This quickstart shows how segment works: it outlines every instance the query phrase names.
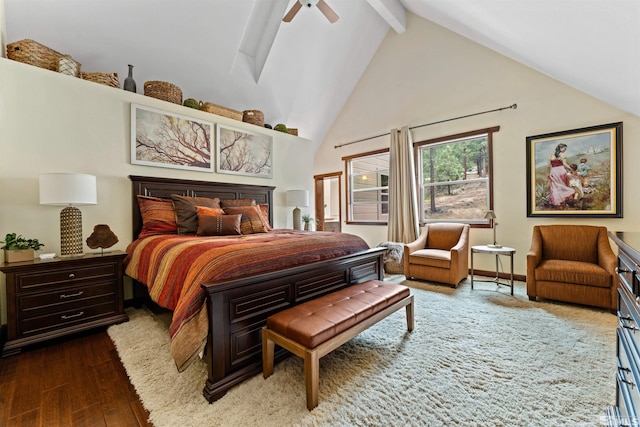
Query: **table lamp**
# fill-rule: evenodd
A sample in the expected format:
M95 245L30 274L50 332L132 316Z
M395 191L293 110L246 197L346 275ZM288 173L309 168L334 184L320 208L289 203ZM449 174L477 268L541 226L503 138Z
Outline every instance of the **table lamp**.
M496 218L496 217L495 213L491 210L489 210L485 215L484 219L489 219L493 227L493 244L488 244L485 246L492 248L502 248L502 245L497 244L496 235L496 230L498 223L494 222Z
M309 206L309 194L308 190L288 190L286 193L286 201L288 206L295 206L293 213L293 228L296 230L302 230L301 219L301 212L299 208L300 206L305 207Z
M69 173L51 173L40 175L39 182L40 205L49 205L66 206L60 213L60 233L61 255L66 256L79 255L83 253L82 224L82 218L81 211L75 206L82 205L97 205L96 177L92 175Z

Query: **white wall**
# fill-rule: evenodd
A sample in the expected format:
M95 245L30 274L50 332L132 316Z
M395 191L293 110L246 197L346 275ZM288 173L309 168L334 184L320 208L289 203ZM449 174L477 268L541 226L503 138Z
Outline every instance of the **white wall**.
M515 269L517 274L526 274L526 253L529 249L533 224L574 223L606 226L611 231L640 231L637 213L640 209L640 200L634 188L640 177L637 161L640 157L640 118L612 107L415 15L408 15L408 31L400 35L390 31L364 73L315 157L315 174L321 174L345 170L342 157L390 146L388 136L335 149L336 145L383 133L405 125L414 126L506 106L517 103L518 108L421 128L413 131L414 142L499 125L501 130L494 135L494 205L498 224L497 233L498 243L516 248ZM525 143L527 136L615 122L623 121L623 187L624 219L551 218L527 218ZM343 231L363 236L371 247L387 239L387 228L382 226L343 225ZM492 229L471 229L471 244L486 244L492 240ZM474 260L478 269L488 270L496 268L492 257L477 256Z
M292 210L285 204L285 191L291 189L306 189L313 192L312 157L311 142L305 139L265 129L261 130L273 136L274 158L273 179L269 179L151 167L130 164L130 104L134 103L249 130L258 130L255 126L155 99L75 78L5 59L0 58L0 240L8 233L15 232L29 238L37 238L46 245L42 251L59 253L59 217L60 207L39 205L38 177L41 173L56 172L76 172L97 175L98 205L82 207L84 239L90 234L96 224L108 224L119 238L119 243L113 248L124 250L132 240L131 211L131 185L127 175L154 176L275 186L274 199L274 226L280 228L292 228ZM2 322L6 321L2 299ZM92 251L85 246L85 252Z

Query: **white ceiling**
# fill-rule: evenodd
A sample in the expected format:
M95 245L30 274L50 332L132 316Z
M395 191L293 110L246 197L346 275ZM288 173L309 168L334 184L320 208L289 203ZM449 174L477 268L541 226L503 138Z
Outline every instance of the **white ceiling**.
M127 64L133 64L139 94L143 92L143 82L150 80L169 81L181 87L184 97L207 101L238 110L257 109L265 112L265 121L270 124L283 123L300 130L300 136L313 140L316 146L321 143L364 70L388 31L404 32L407 11L423 17L636 116L640 116L640 0L325 0L341 18L331 25L317 9L304 7L289 24L280 20L296 0L0 0L5 6L6 38L9 43L29 37L81 62L83 71L118 72L122 84L127 72Z

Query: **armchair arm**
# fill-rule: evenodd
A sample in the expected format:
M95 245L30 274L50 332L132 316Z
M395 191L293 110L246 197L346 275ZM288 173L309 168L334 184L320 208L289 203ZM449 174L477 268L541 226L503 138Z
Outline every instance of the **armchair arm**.
M407 256L416 251L425 248L427 239L428 231L428 226L425 226L422 232L414 242L408 243L404 245L404 252Z
M531 297L536 297L535 268L539 265L542 259L542 239L541 234L537 226L534 226L531 245L529 251L526 256L527 270L526 278L527 294Z
M601 230L598 236L598 264L603 268L615 277L616 273L615 271L617 266L617 257L611 248L610 242L605 230Z

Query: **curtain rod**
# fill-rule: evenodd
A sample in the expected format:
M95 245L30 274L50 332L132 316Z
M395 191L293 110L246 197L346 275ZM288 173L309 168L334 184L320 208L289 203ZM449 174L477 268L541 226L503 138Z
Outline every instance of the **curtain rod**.
M461 119L483 114L500 111L508 109L516 109L518 105L514 103L510 106L493 109L452 118L442 120L425 124L418 125L408 128L411 130L423 127L442 123ZM390 135L390 131L385 133L381 134L337 145L334 146L335 149L345 146L369 140L388 135Z

